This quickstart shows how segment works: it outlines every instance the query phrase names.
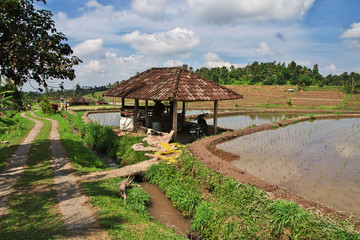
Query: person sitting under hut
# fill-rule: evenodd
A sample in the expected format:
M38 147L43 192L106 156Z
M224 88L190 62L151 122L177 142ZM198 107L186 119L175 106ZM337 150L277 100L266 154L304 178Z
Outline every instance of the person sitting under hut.
M161 131L161 117L165 109L165 106L159 101L155 101L155 104L152 115L152 128L158 131Z

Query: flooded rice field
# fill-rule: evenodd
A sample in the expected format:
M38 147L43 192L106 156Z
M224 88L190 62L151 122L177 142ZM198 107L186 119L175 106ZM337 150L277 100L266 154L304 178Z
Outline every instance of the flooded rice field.
M267 123L271 123L277 121L293 118L301 116L300 114L296 114L270 113L248 113L250 114L246 114L233 116L222 117L218 118L218 122L217 124L219 127L237 130L238 129L242 129L248 127L252 125L259 125ZM207 123L210 125L214 124L213 123L213 119L206 119Z
M120 124L120 119L121 117L119 112L108 112L104 113L93 113L88 115L88 116L92 121L97 123L103 126L119 126Z
M218 149L240 155L239 159L231 162L231 164L271 183L287 189L313 201L317 201L341 211L346 211L360 217L360 119L341 119L339 120L322 120L310 122L303 122L274 130L260 132L242 137L217 145Z

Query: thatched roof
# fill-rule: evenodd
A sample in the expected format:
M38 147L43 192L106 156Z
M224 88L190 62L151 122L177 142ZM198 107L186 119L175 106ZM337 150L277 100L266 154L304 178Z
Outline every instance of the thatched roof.
M84 104L88 104L93 100L86 98L85 98L81 96L77 97L73 97L67 100L68 103L73 103Z
M133 99L146 100L171 101L175 100L180 101L204 101L227 100L243 98L243 96L225 87L215 83L212 81L198 75L193 72L180 67L173 67L169 68L152 68L129 79L112 88L103 94L102 96L128 98Z

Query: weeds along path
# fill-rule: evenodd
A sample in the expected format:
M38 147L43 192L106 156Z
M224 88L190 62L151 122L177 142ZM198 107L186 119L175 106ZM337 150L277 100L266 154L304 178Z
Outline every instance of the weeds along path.
M57 198L59 205L60 212L62 213L66 231L68 237L72 239L107 239L108 237L104 231L100 229L99 225L96 219L96 213L90 206L86 197L81 192L77 183L79 178L71 174L72 170L72 166L68 163L65 151L61 145L60 138L58 131L58 122L55 120L47 118L42 118L52 122L52 126L50 136L50 142L52 158L52 163L54 174L54 182L56 186L57 194Z
M29 118L25 116L25 112L20 115L25 118L35 122L34 126L25 139L21 143L12 157L10 163L6 166L4 170L0 175L0 216L5 215L8 209L7 202L10 196L13 191L13 188L19 178L24 171L24 168L28 159L28 154L32 143L37 136L40 132L43 125L42 122L35 119Z

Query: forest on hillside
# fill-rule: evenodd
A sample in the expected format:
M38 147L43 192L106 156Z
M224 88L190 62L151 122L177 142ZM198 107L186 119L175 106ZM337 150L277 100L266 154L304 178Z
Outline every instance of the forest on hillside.
M322 87L323 86L343 86L345 92L350 93L359 93L360 89L360 74L353 72L349 74L346 72L340 75L334 75L330 74L325 77L320 74L317 63L311 69L305 66L297 65L293 60L290 64L272 62L260 63L256 61L250 65L236 68L232 65L229 70L227 67L220 67L208 68L204 67L195 70L195 73L220 84L231 85L245 85L243 84L252 85L258 84L267 85L287 85L285 84L297 85L303 87L314 85ZM184 67L188 68L185 64Z

